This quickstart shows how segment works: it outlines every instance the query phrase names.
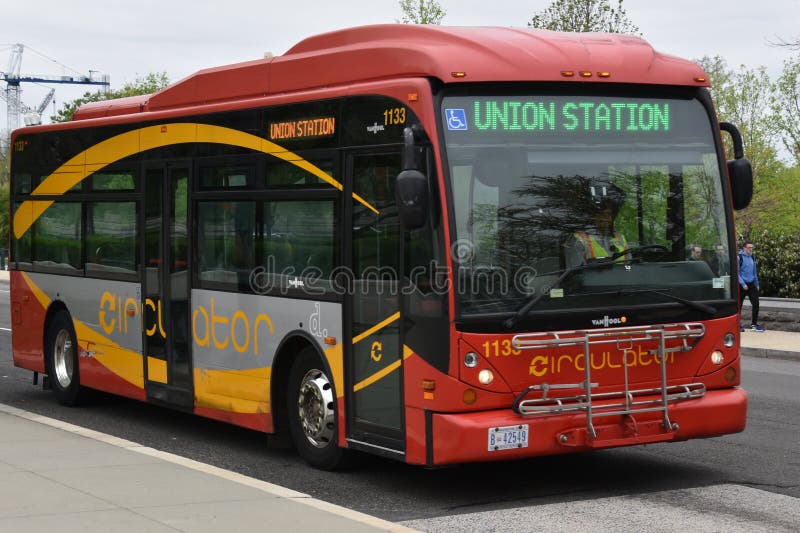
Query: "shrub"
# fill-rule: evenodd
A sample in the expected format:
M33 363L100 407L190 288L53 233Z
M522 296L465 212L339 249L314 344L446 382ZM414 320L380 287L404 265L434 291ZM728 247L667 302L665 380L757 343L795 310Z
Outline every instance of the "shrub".
M760 283L760 292L763 296L789 298L800 298L800 235L793 235L775 234L766 230L750 236L755 247L754 254L756 258L758 269L757 273Z

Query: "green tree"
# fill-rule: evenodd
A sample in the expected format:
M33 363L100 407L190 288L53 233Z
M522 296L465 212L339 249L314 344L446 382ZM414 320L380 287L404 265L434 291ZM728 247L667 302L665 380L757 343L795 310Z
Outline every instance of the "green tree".
M786 201L786 196L764 184L775 181L775 177L786 168L778 158L777 140L772 122L772 92L773 86L765 67L750 69L743 65L737 70L730 69L724 59L717 56L712 58L705 57L697 62L708 74L712 87L711 91L719 120L732 123L737 126L742 134L745 154L752 164L754 179L754 196L750 206L746 209L737 213L737 231L746 237L756 228L768 228L770 212L778 209L781 203ZM727 137L723 135L729 159L733 157Z
M9 182L9 164L10 148L2 148L2 141L0 141L0 185L5 184Z
M100 91L94 92L87 92L80 98L64 103L56 114L50 117L53 122L63 122L71 120L73 114L82 104L93 102L146 94L152 94L164 88L170 83L166 72L159 73L150 73L143 77L138 77L132 82L126 83L121 89L104 92Z
M9 244L9 233L10 219L9 215L10 199L10 192L9 183L7 180L0 185L0 248L8 248Z
M439 25L446 12L436 0L399 0L400 7L403 12L403 17L398 22L406 24L426 24Z
M616 7L612 6L612 0L554 0L547 8L533 16L532 20L528 23L529 27L559 31L582 32L604 32L640 35L640 30L628 17L627 13L623 7L623 0L617 0Z
M794 159L794 165L800 165L800 55L792 59L785 61L782 73L774 87L773 121L779 137L785 147Z
M7 248L9 240L9 211L10 207L9 202L9 174L10 176L9 161L10 149L6 150L1 148L3 152L0 152L0 248Z

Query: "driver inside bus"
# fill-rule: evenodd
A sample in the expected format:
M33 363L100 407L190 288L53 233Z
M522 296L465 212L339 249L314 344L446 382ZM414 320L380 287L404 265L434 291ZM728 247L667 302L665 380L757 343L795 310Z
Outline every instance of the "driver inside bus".
M624 235L614 230L614 221L625 199L625 194L623 190L612 183L605 181L594 181L589 183L583 191L584 199L582 203L589 212L591 219L591 223L584 231L575 231L565 245L566 266L569 268L588 263L595 260L612 256L616 253L627 249L627 242ZM621 264L630 258L624 255L617 259Z

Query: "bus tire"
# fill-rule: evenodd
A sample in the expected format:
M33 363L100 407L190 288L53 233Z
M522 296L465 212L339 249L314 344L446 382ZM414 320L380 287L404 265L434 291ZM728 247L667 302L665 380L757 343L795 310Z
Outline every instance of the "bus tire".
M64 310L59 310L53 317L47 330L45 342L46 365L49 381L59 403L68 406L79 405L85 398L86 394L80 383L78 360L78 348L72 320L70 314Z
M287 406L289 427L293 442L300 456L311 465L319 469L332 470L342 465L346 451L338 446L338 437L337 402L332 383L314 348L307 347L298 353L289 373L287 396Z

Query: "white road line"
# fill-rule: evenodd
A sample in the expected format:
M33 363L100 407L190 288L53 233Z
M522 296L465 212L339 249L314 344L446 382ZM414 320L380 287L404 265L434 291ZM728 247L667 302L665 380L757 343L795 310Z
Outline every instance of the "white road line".
M0 327L0 331L6 331L10 332L12 331L11 328Z

